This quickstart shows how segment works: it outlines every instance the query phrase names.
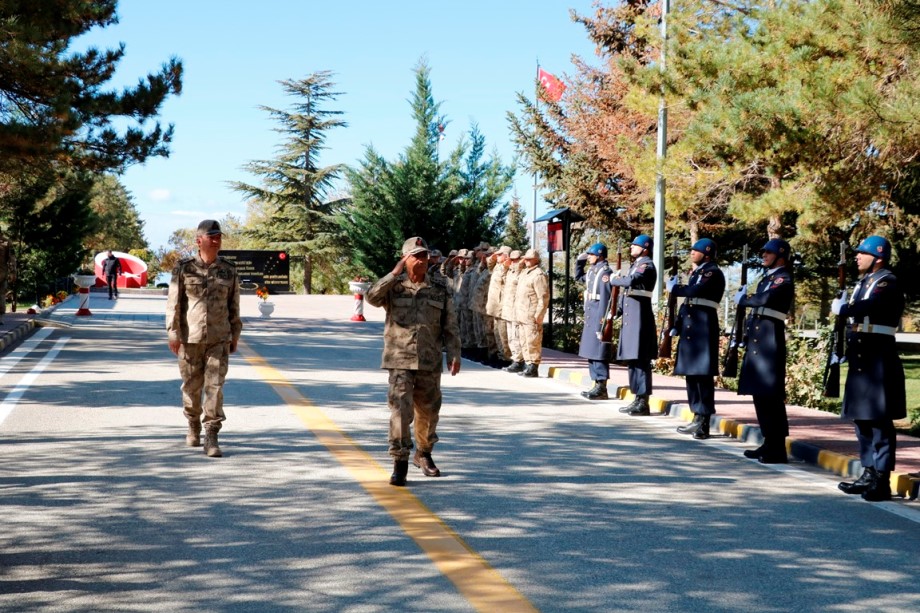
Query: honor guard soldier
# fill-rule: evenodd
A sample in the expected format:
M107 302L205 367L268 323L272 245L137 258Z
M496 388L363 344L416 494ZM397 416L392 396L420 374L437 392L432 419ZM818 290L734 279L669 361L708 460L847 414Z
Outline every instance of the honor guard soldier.
M735 304L748 307L745 335L745 352L741 366L737 394L752 396L764 443L757 449L744 451L745 456L763 463L787 463L785 440L789 433L785 401L786 355L785 323L794 298L793 278L788 267L791 256L790 244L780 239L771 239L763 247L761 253L762 263L766 271L753 294L748 296L746 287L741 287L734 297Z
M854 420L863 473L856 482L841 482L838 488L849 494L860 494L866 501L882 501L891 499L890 476L896 461L896 431L892 421L906 417L906 395L904 370L897 351L895 335L904 311L904 298L896 277L887 267L891 256L891 246L888 240L879 236L868 236L856 248L857 269L861 277L848 301L845 295L832 303L832 312L847 319L846 356L848 363L841 418Z
M657 273L650 254L653 244L651 237L643 234L637 236L631 243L630 256L634 259L626 275L613 277L609 283L624 288L619 300L618 313L622 320L616 359L627 363L629 387L636 400L619 410L635 416L650 415L648 400L652 392L652 374L651 361L657 358L658 347L655 321L651 303L653 290L657 281Z
M389 454L394 460L394 469L389 484L396 486L406 486L409 453L413 446L411 426L414 420L416 449L412 462L428 477L439 477L440 473L431 456L432 448L439 439L436 432L442 400L440 384L444 349L451 374L456 376L461 365L459 332L451 293L442 277L433 278L428 272L428 247L421 237L414 237L405 241L402 247L402 257L391 272L380 279L368 290L366 297L369 304L385 309L384 347L381 367L389 371L388 403L390 410L389 435Z
M214 220L203 220L198 226L196 240L199 250L195 257L181 260L173 271L169 286L166 316L169 349L177 355L182 382L181 389L185 416L188 421L187 446L201 446L200 436L203 425L205 432L204 451L208 457L221 457L222 453L218 443L218 433L226 417L223 410L223 385L228 368L229 354L236 351L242 327L239 309L239 281L234 263L217 256L223 240L219 223Z
M714 377L718 375L720 330L718 312L725 288L725 276L715 262L717 255L717 244L708 237L695 242L691 248L690 257L693 270L686 285L681 285L676 277L669 279L667 287L669 293L685 299L675 318L675 328L669 334L679 337L674 375L684 375L689 403L694 416L693 423L677 428L678 432L692 435L699 440L709 438L711 416L715 413L715 386Z
M580 342L578 356L588 359L589 373L594 385L590 390L584 391L580 395L590 400L603 400L608 398L607 383L609 379L609 363L612 352L611 342L604 342L601 337L601 331L608 310L612 292L610 282L613 272L607 261L608 249L603 243L595 243L588 248L586 252L578 256L576 261L575 280L586 284L584 295L584 324Z

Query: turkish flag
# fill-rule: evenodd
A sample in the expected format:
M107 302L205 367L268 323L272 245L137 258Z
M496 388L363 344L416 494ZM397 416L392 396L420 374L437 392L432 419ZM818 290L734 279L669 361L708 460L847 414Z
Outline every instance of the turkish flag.
M561 98L566 87L563 82L552 74L540 68L538 70L538 78L545 91L545 95L547 99L553 102L558 102Z

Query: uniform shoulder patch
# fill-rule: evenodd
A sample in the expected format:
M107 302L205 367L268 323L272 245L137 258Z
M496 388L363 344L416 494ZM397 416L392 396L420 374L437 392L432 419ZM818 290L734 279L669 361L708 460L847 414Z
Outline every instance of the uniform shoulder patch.
M709 271L704 273L704 277L711 277L713 273L712 271Z
M888 282L886 281L880 281L877 285L877 287L886 287L888 284Z
M602 278L602 282L607 283L608 283L610 278L609 275L604 274Z

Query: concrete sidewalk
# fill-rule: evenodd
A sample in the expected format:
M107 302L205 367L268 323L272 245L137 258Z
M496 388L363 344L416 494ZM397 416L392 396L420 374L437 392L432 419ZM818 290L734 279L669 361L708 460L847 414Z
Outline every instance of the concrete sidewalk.
M836 414L787 404L790 432L786 444L790 459L805 462L844 477L858 477L862 472L853 423L842 419ZM712 422L713 435L721 434L755 446L763 443L751 396L738 396L734 391L716 388L716 413ZM916 499L920 490L920 438L899 434L896 471L892 475L892 490L910 499ZM687 403L684 378L662 375L655 373L653 377L653 394L650 401L654 419L656 408L659 416L670 416L688 422L694 417ZM545 348L539 374L586 389L590 388L593 383L589 377L586 360L577 356ZM621 398L632 398L629 388L626 367L611 365L610 393Z
M37 325L54 325L65 326L96 325L108 321L121 325L162 326L166 299L161 291L131 293L114 302L93 294L90 305L93 315L89 317L75 317L79 297L72 296L61 304L31 315L23 309L6 315L0 328L0 355L12 348L33 332ZM786 444L791 459L805 462L844 477L857 477L862 473L853 425L833 414L791 405L787 407L791 433ZM717 389L713 432L756 447L762 443L751 397L738 395L732 391ZM271 297L277 308L272 317L308 321L315 318L348 321L352 314L354 303L350 296L319 296L284 295ZM893 490L910 499L916 499L920 490L920 438L899 434L896 471L892 477ZM675 418L675 424L693 419L687 403L683 378L655 374L653 380L652 410L663 416ZM539 374L585 390L591 386L586 360L573 355L545 348ZM629 398L626 368L611 365L610 391L621 398ZM244 320L244 338L246 320L258 318L256 296L243 295L241 299L241 309ZM364 314L370 322L383 322L384 310L364 305ZM619 405L611 401L610 411L614 411Z

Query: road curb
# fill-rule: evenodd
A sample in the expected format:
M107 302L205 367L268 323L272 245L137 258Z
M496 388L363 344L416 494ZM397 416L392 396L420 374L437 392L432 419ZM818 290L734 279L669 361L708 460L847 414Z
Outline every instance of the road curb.
M4 351L9 347L18 343L33 332L35 328L35 324L34 320L30 319L19 324L14 328L3 334L2 338L0 338L0 352Z
M860 460L855 457L827 450L810 443L787 437L786 441L787 453L791 457L842 477L859 477L863 471ZM764 439L760 427L715 415L713 415L711 427L725 435L742 442L761 445ZM687 404L668 400L651 395L649 399L649 403L652 414L665 415L690 423L694 415ZM892 492L910 499L917 499L920 494L920 476L894 471L891 476ZM548 367L546 377L570 383L577 386L584 386L589 379L586 372L570 368ZM634 396L626 386L617 386L615 397L624 400L631 400Z

